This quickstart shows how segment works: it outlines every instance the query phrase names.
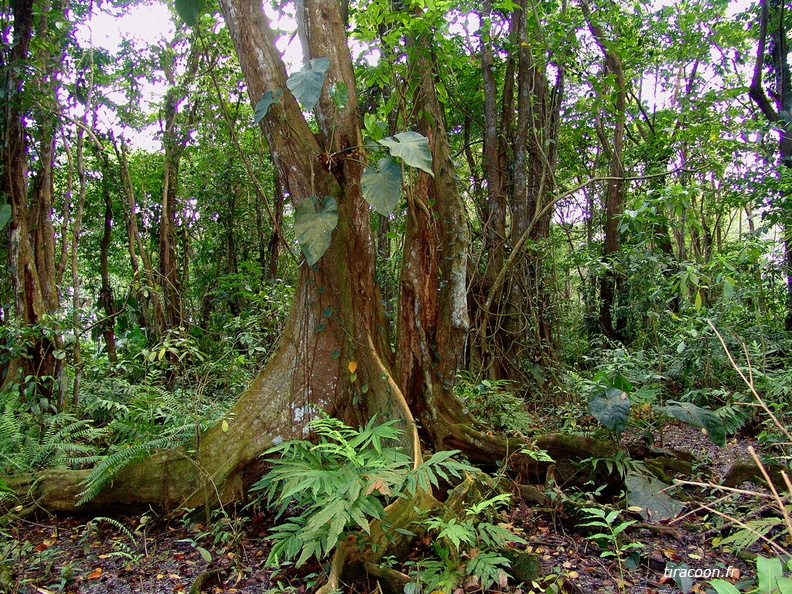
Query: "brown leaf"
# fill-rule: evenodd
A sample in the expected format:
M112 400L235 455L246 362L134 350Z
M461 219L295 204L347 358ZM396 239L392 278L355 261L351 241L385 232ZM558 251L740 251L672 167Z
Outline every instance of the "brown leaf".
M375 490L383 495L390 496L391 492L386 482L382 478L378 478L371 482L366 491L366 495L370 494Z
M91 580L100 578L102 574L102 569L103 568L99 567L94 569L91 573L86 576L86 579Z

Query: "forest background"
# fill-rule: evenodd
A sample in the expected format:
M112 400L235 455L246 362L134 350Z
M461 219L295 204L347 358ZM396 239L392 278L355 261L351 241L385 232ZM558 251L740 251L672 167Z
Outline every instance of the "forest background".
M360 4L313 0L268 7L273 23L295 20L297 32L273 30L261 9L226 0L219 5L177 0L171 38L155 45L125 38L115 52L93 46L83 33L96 12L124 13L130 5L20 0L3 6L3 166L0 193L1 256L8 272L0 278L0 470L4 492L34 484L39 506L69 512L79 504L214 505L237 501L262 472L258 456L327 414L353 426L388 419L404 433L388 434L419 467L423 451L461 450L472 462L491 463L518 443L554 430L607 436L633 426L650 433L684 412L718 441L744 426L771 449L788 427L792 317L791 170L792 80L788 59L789 5L775 0L737 9L725 1L641 2L372 2ZM285 41L302 46L305 63L285 69L278 49ZM140 132L154 128L157 147L140 145ZM153 85L165 90L151 102L146 95ZM324 555L337 543L325 533ZM757 417L754 389L763 396ZM623 393L633 407L617 406Z

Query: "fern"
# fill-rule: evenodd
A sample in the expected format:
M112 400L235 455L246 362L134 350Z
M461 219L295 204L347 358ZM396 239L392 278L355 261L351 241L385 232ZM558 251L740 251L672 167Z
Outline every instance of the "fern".
M119 449L102 459L85 478L83 482L84 489L79 495L78 506L96 497L105 485L111 481L116 474L124 468L134 463L142 461L155 450L165 450L174 449L195 435L196 425L192 423L170 428L166 434L128 447Z
M280 454L280 458L270 458L272 469L252 487L252 491L262 491L268 502L280 504L279 516L292 504L300 510L298 516L275 528L271 537L275 542L268 558L268 564L277 565L284 558L296 558L299 566L312 556L322 559L335 547L342 534L351 528L369 533L371 520L383 520L387 503L397 498L415 494L418 489L430 490L431 485L438 485L438 477L461 476L461 472L474 471L473 467L450 459L455 452L440 452L416 469L412 469L412 459L396 447L388 445L402 435L391 420L377 426L375 417L364 427L355 430L336 419L325 417L314 421L309 425L318 438L318 443L299 440L285 442L267 451L265 455Z
M784 522L780 519L772 518L767 519L749 520L744 523L745 527L738 530L718 542L718 546L725 546L730 545L734 550L739 551L743 550L751 546L764 537L774 529L784 527Z
M726 404L713 412L722 420L725 432L730 435L734 434L741 429L747 420L747 416L744 409L738 405L732 404Z

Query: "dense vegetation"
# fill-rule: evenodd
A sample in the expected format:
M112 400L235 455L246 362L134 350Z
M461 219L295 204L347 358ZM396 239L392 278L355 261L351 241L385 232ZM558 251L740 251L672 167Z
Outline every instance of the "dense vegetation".
M489 472L516 451L514 472L523 479L576 449L553 432L599 438L587 457L596 491L577 512L576 524L601 529L623 574L630 550L616 538L629 524L601 508L669 476L667 467L638 474L621 435L656 438L671 418L701 426L719 446L742 430L756 438L775 477L788 468L792 339L792 129L792 77L788 60L789 3L771 0L739 9L724 0L687 0L664 7L647 2L414 2L305 0L266 9L272 22L237 0L175 2L173 38L152 43L126 38L114 52L94 45L86 33L101 10L123 15L135 5L19 0L2 6L2 124L0 346L0 501L9 509L105 509L117 503L215 508L260 491L292 515L275 529L270 561L335 556L328 580L332 587L353 547L343 534L366 533L366 570L406 592L449 590L474 574L483 588L496 587L511 564L504 545L522 541L496 523L497 509L510 500L495 477L477 477L474 467L451 456L460 452ZM770 554L786 562L789 551L788 481L777 478L780 521L741 532L743 549L764 538ZM388 568L382 557L414 529L440 536L421 572ZM305 63L284 68L275 45L289 39L295 21ZM438 485L457 485L441 514L414 516L437 507ZM267 474L259 456L268 450L272 470ZM29 487L36 503L17 498Z

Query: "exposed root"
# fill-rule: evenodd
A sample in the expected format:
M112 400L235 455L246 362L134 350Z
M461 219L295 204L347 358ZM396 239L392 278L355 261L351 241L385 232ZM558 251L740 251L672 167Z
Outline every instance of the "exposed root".
M317 590L317 594L329 594L339 589L341 575L347 559L350 555L355 544L355 539L351 538L340 543L335 550L331 561L329 575L326 583Z

